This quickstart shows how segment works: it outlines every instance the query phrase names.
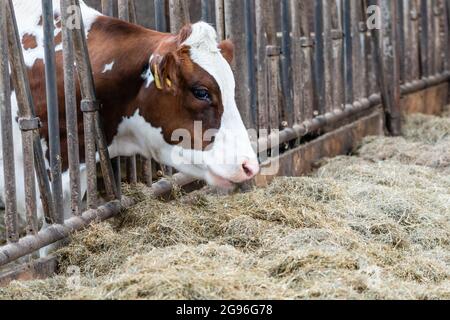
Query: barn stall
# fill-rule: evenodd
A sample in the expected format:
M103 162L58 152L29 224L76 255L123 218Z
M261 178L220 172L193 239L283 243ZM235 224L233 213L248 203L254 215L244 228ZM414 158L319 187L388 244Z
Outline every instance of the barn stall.
M248 128L268 129L268 134L255 141L263 166L279 164L280 170L274 174L258 176L255 183L260 188L240 195L220 196L208 189L185 195L192 187L193 179L145 159L135 158L109 160L101 135L91 135L91 156L98 149L105 192L111 201L97 208L97 182L92 178L87 200L88 210L63 223L54 208L59 194L36 165L40 190L47 190L47 215L55 224L39 233L33 214L28 216L26 237L20 230L16 212L9 210L5 215L6 245L1 248L2 282L58 274L49 280L25 283L16 282L0 292L4 297L21 298L416 298L448 298L449 181L448 114L442 111L448 102L449 59L448 36L448 1L308 1L218 1L91 1L93 5L105 13L163 31L175 31L186 22L202 19L214 24L221 38L232 38L238 50L234 65L240 111ZM90 89L89 64L80 31L74 30L74 56L86 66L77 70L85 83L86 102L96 100ZM24 75L13 28L8 27L10 61L18 75ZM35 250L69 237L72 242L54 255L38 259ZM367 28L368 6L375 4L381 11L381 30ZM93 132L101 131L98 115L87 113L84 120ZM13 86L27 94L25 77L18 77ZM39 163L39 147L29 153L31 162ZM172 192L173 202L162 202L154 198ZM34 135L27 129L22 138L33 146ZM74 278L74 266L80 282L76 289L68 285ZM96 176L95 158L91 158L91 177ZM24 115L31 117L30 109L24 98ZM442 116L406 116L417 112ZM81 201L74 192L73 207ZM110 223L93 223L114 217ZM120 190L122 180L131 184ZM343 154L352 155L328 159Z

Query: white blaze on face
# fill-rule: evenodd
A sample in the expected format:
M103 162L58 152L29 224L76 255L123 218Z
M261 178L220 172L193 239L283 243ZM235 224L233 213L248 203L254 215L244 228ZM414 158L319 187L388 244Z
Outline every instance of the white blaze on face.
M202 22L192 25L192 35L183 43L191 47L191 59L213 77L219 85L222 95L222 102L224 107L224 111L220 128L216 136L212 149L204 153L205 164L207 167L207 180L215 179L218 177L235 182L241 182L247 178L243 174L242 167L245 162L254 174L259 170L257 157L251 145L250 139L237 107L235 99L235 81L233 73L229 64L222 55L218 49L217 34L209 24Z

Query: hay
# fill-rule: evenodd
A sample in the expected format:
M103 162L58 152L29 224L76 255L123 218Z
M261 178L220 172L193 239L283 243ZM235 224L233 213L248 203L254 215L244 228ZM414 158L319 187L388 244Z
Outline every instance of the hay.
M0 291L0 297L6 299L292 299L450 299L450 175L444 173L449 168L448 150L441 146L448 139L433 126L434 133L415 134L412 125L427 126L430 122L412 120L408 126L407 138L368 138L355 155L324 160L322 167L310 177L276 179L269 187L242 194L223 196L200 192L178 197L170 204L146 198L139 187L125 192L144 201L110 222L99 224L74 236L70 245L59 251L60 269L53 279L23 283L15 282ZM80 267L80 283L74 283L78 280L66 272L74 267ZM428 145L422 141L434 142Z

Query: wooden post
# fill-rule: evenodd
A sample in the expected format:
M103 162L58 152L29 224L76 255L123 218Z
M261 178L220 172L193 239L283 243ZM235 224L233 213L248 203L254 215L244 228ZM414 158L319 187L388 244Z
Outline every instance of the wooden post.
M259 129L279 129L280 125L279 121L278 88L280 49L277 44L277 38L274 15L273 17L274 7L273 0L256 0L257 53L258 73L258 97Z

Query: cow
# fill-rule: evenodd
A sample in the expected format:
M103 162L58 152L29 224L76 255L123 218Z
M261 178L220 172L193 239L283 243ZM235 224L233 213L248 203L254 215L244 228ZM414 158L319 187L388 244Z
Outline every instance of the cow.
M80 1L97 97L101 104L100 112L111 157L140 155L157 161L220 188L228 188L251 179L259 172L259 163L235 102L235 79L230 65L234 54L233 44L229 41L218 42L214 28L203 22L187 25L177 34L160 33L114 18L105 16ZM48 146L49 140L45 85L45 69L41 1L13 0L23 52L37 115L43 121L40 131L45 157L49 159ZM70 188L64 92L60 0L53 0L55 31L55 42L62 164L63 170L62 175L66 218L70 211L69 206ZM20 130L17 121L18 107L14 90L11 94L18 208L19 213L25 213L25 200L23 180L23 160ZM77 110L81 164L80 168L82 193L86 192L86 168L84 162L83 112ZM81 98L79 85L76 81L78 106ZM4 194L4 181L0 179L0 194ZM39 218L43 218L42 206L38 208ZM0 158L0 169L3 173L3 159Z

